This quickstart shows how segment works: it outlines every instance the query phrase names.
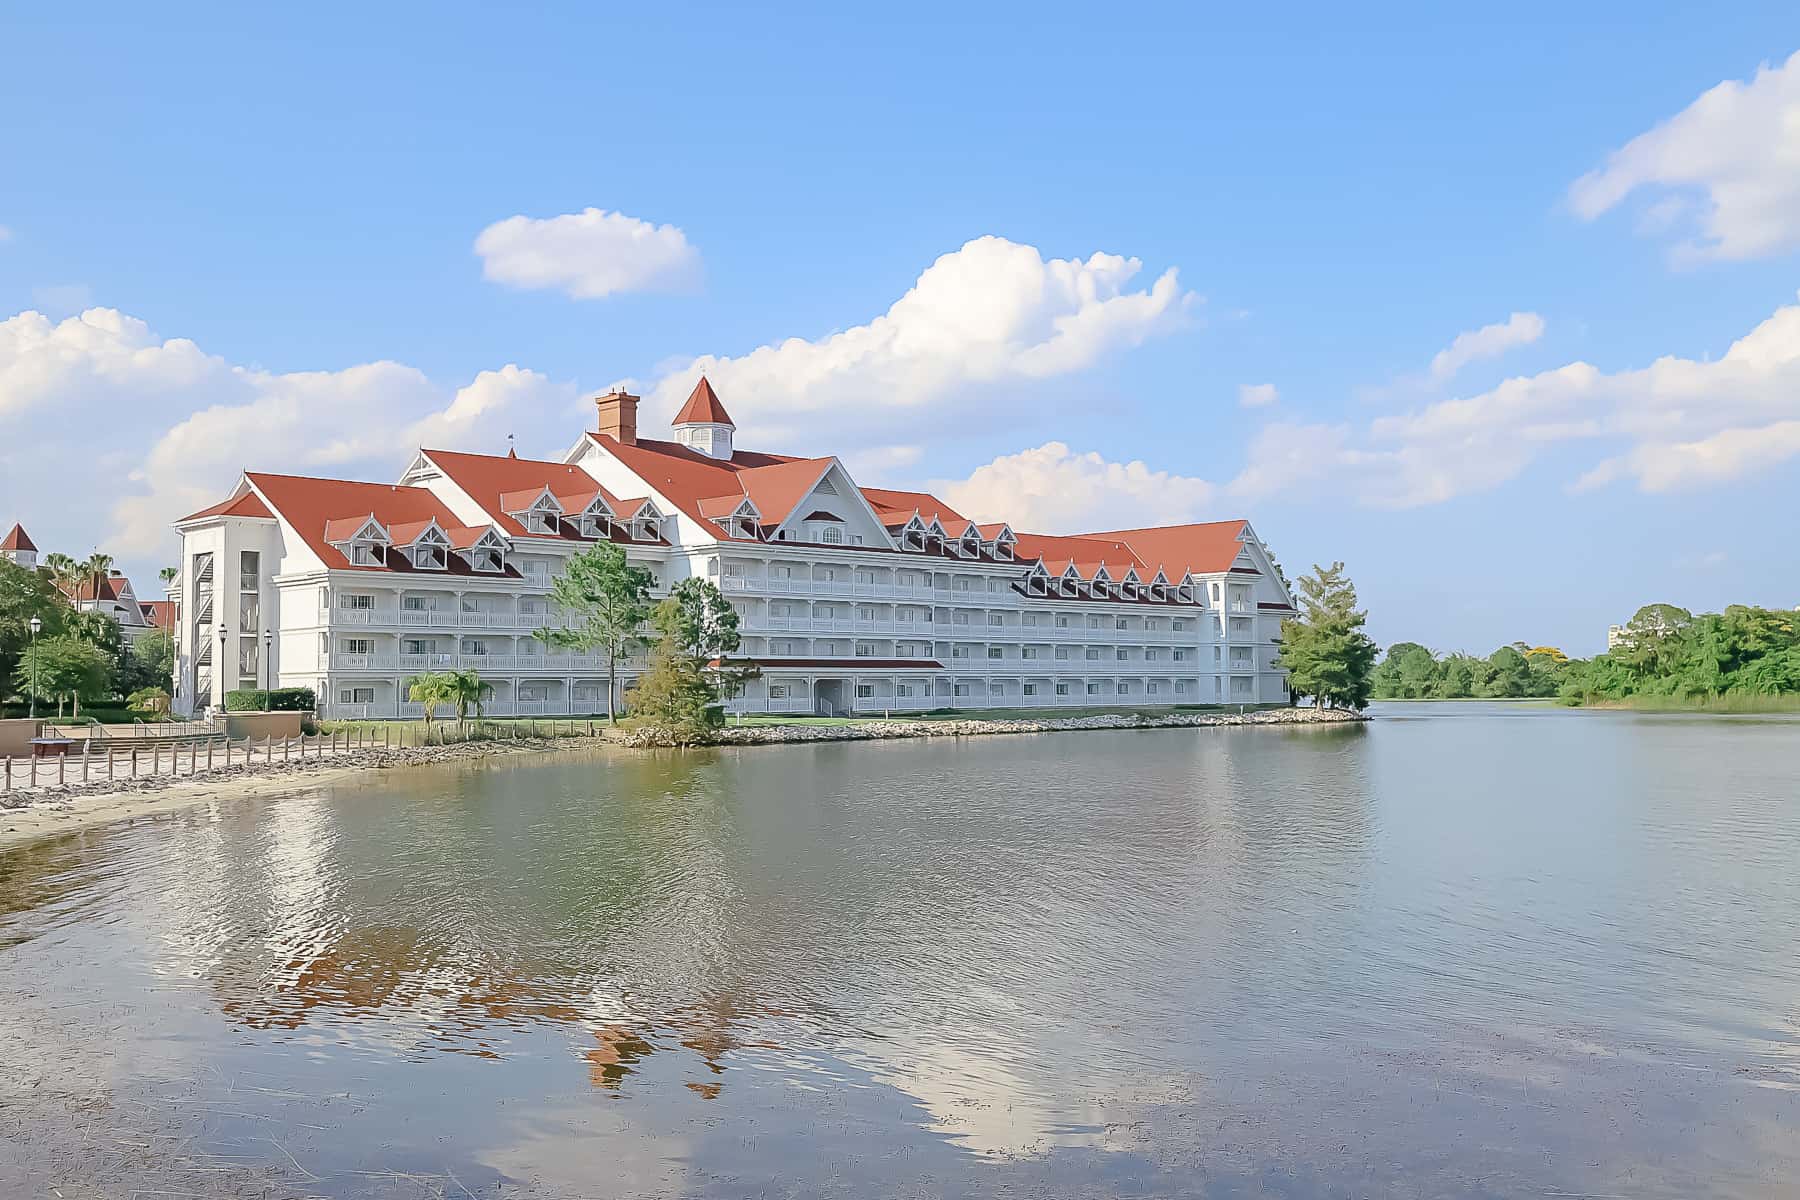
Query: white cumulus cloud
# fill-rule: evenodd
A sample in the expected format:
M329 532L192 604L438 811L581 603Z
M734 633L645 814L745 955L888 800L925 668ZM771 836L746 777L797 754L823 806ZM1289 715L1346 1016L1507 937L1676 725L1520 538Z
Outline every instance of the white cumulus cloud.
M92 309L59 322L29 311L0 322L0 484L0 511L18 514L45 541L99 546L128 562L139 562L172 548L171 520L219 499L242 469L393 476L405 453L423 444L495 450L502 445L509 416L559 409L573 399L574 389L517 366L482 372L460 389L439 386L414 367L378 361L337 370L274 373L232 363L182 338L161 339L142 321L110 309Z
M1763 65L1749 81L1727 80L1704 92L1684 110L1617 149L1601 165L1572 184L1569 199L1576 214L1591 220L1615 208L1640 187L1655 197L1642 222L1646 233L1680 230L1691 235L1675 247L1678 258L1750 259L1788 251L1800 246L1800 55L1799 51L1780 66Z
M1445 382L1471 362L1498 356L1514 348L1536 342L1542 335L1546 326L1543 318L1535 312L1513 312L1505 322L1492 324L1458 334L1449 345L1434 356L1430 365L1430 377L1435 382Z
M671 224L658 225L620 213L589 208L582 211L543 219L517 215L493 223L480 232L473 247L482 260L485 279L524 289L560 289L575 299L594 299L627 292L681 291L697 283L701 258L682 230Z
M915 433L922 418L953 414L975 386L1054 378L1092 366L1109 353L1136 345L1177 325L1196 298L1180 288L1176 268L1167 269L1145 288L1131 288L1143 265L1138 259L1097 252L1086 259L1045 259L1036 248L988 235L936 259L886 312L864 323L812 340L792 338L735 357L706 355L671 370L652 389L648 407L659 416L671 416L701 373L707 374L751 443L791 445L818 432L821 417L830 417L829 433L839 444Z
M1327 477L1366 504L1398 508L1434 503L1502 484L1558 448L1591 446L1599 460L1571 483L1578 491L1627 480L1648 492L1725 485L1800 457L1800 304L1779 309L1714 360L1664 356L1641 368L1606 373L1583 361L1505 381L1488 391L1378 418L1364 426L1308 424L1270 426L1252 444L1244 472L1231 486L1238 495L1266 494Z
M966 480L940 481L933 486L953 508L978 521L1008 521L1019 530L1054 533L1200 520L1219 490L1208 481L1151 468L1141 461L1113 462L1094 452L1076 453L1062 442L1051 442L1014 454L1001 456L975 470Z
M1279 393L1277 388L1273 383L1254 384L1241 385L1238 390L1238 399L1240 406L1247 408L1267 407L1279 402Z

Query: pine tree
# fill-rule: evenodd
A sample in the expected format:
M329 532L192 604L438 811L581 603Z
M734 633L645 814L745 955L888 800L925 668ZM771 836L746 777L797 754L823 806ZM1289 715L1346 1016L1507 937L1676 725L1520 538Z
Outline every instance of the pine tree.
M1344 564L1338 561L1327 568L1316 565L1312 573L1300 578L1302 616L1284 621L1278 665L1289 672L1289 688L1296 697L1312 697L1320 706L1363 709L1370 700L1377 647L1363 631L1367 613L1358 610L1355 588L1344 574Z

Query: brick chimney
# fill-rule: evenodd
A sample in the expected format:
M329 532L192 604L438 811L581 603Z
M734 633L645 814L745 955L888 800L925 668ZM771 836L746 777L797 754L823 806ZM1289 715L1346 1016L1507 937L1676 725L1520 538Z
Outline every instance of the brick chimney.
M618 388L610 392L601 394L596 397L598 420L597 432L615 437L623 445L635 445L637 440L637 408L641 398Z

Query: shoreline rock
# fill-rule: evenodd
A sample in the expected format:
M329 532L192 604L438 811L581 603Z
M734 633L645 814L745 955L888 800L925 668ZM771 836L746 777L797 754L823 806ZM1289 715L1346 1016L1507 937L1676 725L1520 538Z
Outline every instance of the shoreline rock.
M726 726L706 745L741 746L813 742L985 736L1080 731L1252 726L1319 726L1361 723L1372 719L1366 714L1334 709L1282 708L1243 713L1197 712L1148 717L1131 714L1102 714L1071 718L891 720L860 722L836 726L806 725ZM639 730L623 733L619 743L636 748L653 748L661 745L650 731Z

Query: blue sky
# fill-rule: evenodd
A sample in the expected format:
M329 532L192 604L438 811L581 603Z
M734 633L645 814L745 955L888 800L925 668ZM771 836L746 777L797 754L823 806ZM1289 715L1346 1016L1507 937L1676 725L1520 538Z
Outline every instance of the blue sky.
M763 9L313 5L289 10L16 9L4 15L0 220L0 525L20 518L46 548L109 549L147 583L173 550L166 519L221 493L242 467L392 479L419 440L550 454L585 427L584 395L622 379L644 391L652 426L704 366L755 445L843 456L864 483L941 485L962 506L1054 531L1247 515L1290 570L1345 559L1380 638L1483 651L1518 638L1589 654L1641 602L1800 604L1793 530L1800 462L1800 289L1800 61L1791 7L1742 4L1704 15L1636 6L1516 6L1448 23L1440 7L1196 13L1194 5L1094 17L1092 6L908 6L880 19L837 7ZM1489 326L1453 371L1439 352ZM1773 317L1740 365L1719 360ZM881 319L936 264L914 302Z

